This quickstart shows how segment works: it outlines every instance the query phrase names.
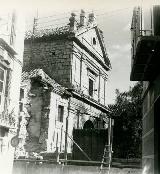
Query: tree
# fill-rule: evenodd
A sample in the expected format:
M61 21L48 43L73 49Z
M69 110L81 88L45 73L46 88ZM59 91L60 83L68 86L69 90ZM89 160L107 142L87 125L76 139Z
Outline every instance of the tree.
M109 105L108 104L108 109L110 112L109 116L113 117L115 122L113 132L113 157L120 158L139 158L141 157L142 129L142 102L141 98L142 92L142 85L139 81L134 87L130 87L129 91L125 92L120 92L117 88L116 93L116 97L115 104Z

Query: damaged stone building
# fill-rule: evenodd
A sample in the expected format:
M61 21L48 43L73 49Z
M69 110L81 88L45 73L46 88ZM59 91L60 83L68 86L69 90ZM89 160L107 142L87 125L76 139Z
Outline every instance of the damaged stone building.
M24 153L24 147L26 152L28 152L30 156L33 156L33 153L41 153L46 151L49 152L54 152L58 146L60 151L64 151L65 144L65 132L62 130L66 130L66 119L68 111L68 99L71 94L63 87L57 83L52 79L41 69L35 69L28 72L22 72L22 80L20 94L20 117L21 119L20 124L19 137L23 141L19 144L25 146L19 147L23 153ZM17 154L22 156L26 154L19 154ZM27 132L27 137L26 135Z
M103 33L97 25L95 16L92 12L87 18L84 11L82 10L80 16L78 23L74 12L69 19L69 24L55 29L45 29L41 30L37 27L34 31L34 35L32 32L27 32L25 40L23 75L28 73L27 80L28 80L27 91L25 86L26 78L22 83L22 96L26 96L24 99L28 98L29 103L24 105L30 118L25 119L26 120L26 142L32 142L30 143L26 143L26 151L30 150L30 152L54 152L58 147L58 151L63 153L72 153L74 148L73 143L77 136L76 131L95 130L106 130L108 122L107 118L106 97L107 93L106 89L108 76L108 72L111 68L111 66L106 50L104 42ZM102 132L101 137L99 133L91 139L92 151L99 148L99 151L103 151L105 138L106 134ZM81 146L87 145L86 142L80 141L77 143ZM103 144L97 148L99 143L103 141ZM81 140L85 139L83 136L78 138ZM97 160L102 158L101 154Z

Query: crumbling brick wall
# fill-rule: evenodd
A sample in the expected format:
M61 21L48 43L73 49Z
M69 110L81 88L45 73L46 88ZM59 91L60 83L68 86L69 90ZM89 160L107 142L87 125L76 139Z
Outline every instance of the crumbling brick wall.
M27 134L25 142L25 150L30 153L35 152L39 153L39 152L47 150L48 129L49 119L49 112L48 107L50 103L50 91L44 89L44 88L40 83L36 82L32 82L31 88L29 89L28 90L27 99L28 97L27 107L27 111L26 115L28 115L27 118L27 122L26 126Z

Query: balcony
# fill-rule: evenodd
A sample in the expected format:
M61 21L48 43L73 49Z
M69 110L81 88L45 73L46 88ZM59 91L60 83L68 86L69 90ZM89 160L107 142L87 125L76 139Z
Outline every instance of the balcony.
M155 5L157 6L152 6L148 8L139 7L135 7L133 11L132 23L131 26L132 50L131 67L131 71L130 80L135 81L152 81L155 79L159 72L160 60L160 24L159 20L160 18L160 5Z
M149 31L148 30L144 30L140 32L142 34L135 39L136 40L135 44L132 45L132 63L130 79L133 81L151 81L155 79L159 71L160 61L160 36L155 36L151 34L153 33L148 34Z

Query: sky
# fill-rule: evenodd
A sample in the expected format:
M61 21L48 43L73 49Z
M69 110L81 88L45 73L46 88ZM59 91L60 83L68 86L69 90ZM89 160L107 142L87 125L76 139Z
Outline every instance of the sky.
M123 10L118 10L114 12L111 13L111 15L106 15L102 18L99 20L99 24L103 31L104 35L105 42L109 58L111 62L112 68L110 72L109 73L107 89L107 95L108 97L106 99L108 104L113 103L115 99L115 89L119 89L122 92L128 90L130 86L132 86L136 83L130 81L131 61L131 49L130 32L130 28L132 16L132 11L133 7L125 8L124 6Z
M61 18L65 17L70 13L67 13L73 11L77 12L83 9L86 11L93 11L97 17L97 22L102 31L103 31L105 43L108 55L111 62L112 68L109 74L107 86L107 97L106 99L108 104L114 103L115 97L115 89L118 89L123 92L130 89L128 88L136 83L130 81L131 61L131 53L130 28L133 10L134 6L142 4L147 5L151 3L160 4L160 0L118 0L120 1L114 0L42 0L29 0L25 1L21 0L6 0L1 3L1 9L3 10L6 8L13 8L20 9L25 15L27 19L31 19L31 17L36 16L38 10L38 17L47 16L55 14ZM27 22L32 22L28 20Z

